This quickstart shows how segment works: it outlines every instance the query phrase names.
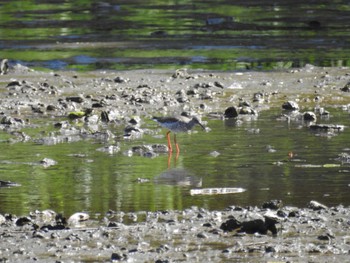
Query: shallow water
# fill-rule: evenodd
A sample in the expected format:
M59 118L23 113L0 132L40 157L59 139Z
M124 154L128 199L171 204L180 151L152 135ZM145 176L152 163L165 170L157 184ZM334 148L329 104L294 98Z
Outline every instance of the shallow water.
M183 209L193 206L198 206L210 209L222 209L231 205L259 205L271 199L282 199L285 204L290 205L304 206L311 200L316 200L327 205L350 205L349 192L349 165L337 161L338 154L350 151L347 144L350 133L349 128L335 136L323 136L312 131L300 123L289 123L275 120L280 113L280 108L263 112L256 120L242 122L215 120L207 119L211 132L204 132L199 129L190 134L178 134L181 151L179 158L174 153L169 159L166 153L154 158L133 156L128 158L124 153L134 145L157 143L165 143L164 130L155 134L146 134L138 140L120 140L122 152L112 155L95 150L106 144L90 140L46 146L30 143L7 143L6 134L0 133L1 146L0 161L1 180L7 180L22 184L18 187L0 188L0 212L25 214L36 209L52 209L67 215L77 211L86 211L102 215L109 210L128 211L176 209ZM241 187L246 189L244 193L210 196L200 195L190 196L190 190L210 187ZM321 122L346 125L348 121L348 113L339 109L330 108L331 118ZM56 160L59 164L45 168L36 163L46 157ZM158 131L157 124L147 120L142 127ZM145 182L138 182L137 178L150 179ZM292 159L287 158L289 152L295 153ZM221 153L216 157L210 155L214 151Z
M17 62L37 68L87 70L98 69L171 68L183 67L222 70L271 69L299 67L309 63L321 66L350 66L350 23L350 6L348 1L263 1L225 1L192 1L188 0L176 1L123 1L116 3L109 1L100 2L92 1L39 1L0 1L0 58L9 58L12 64Z

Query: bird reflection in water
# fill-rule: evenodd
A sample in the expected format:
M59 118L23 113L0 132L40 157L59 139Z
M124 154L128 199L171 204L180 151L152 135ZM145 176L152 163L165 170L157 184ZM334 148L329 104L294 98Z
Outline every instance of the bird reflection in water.
M154 182L158 184L174 185L181 186L186 186L201 187L202 185L202 178L198 178L198 177L193 175L187 170L183 168L170 168L172 169L168 169L163 172L158 176L154 178Z

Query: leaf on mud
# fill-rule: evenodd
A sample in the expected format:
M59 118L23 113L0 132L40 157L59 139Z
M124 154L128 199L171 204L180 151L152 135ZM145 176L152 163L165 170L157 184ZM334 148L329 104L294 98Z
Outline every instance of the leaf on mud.
M324 164L323 167L326 168L340 167L342 165L338 164Z
M75 119L84 117L86 114L84 111L78 111L76 112L70 112L68 115L69 118L71 119Z
M295 167L302 168L319 168L321 167L326 168L330 168L339 167L342 165L338 164L322 164L324 165L318 164L297 164L299 165L295 165Z

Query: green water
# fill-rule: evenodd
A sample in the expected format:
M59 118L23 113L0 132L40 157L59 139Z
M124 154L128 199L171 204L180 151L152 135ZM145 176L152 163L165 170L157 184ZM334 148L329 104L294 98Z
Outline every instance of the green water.
M99 2L86 0L82 1L46 2L29 0L27 1L0 1L0 58L9 58L11 63L20 63L36 68L85 70L102 69L177 68L182 66L215 70L235 70L258 69L268 70L303 66L307 63L323 66L350 66L350 23L350 7L348 1L306 1L298 3L294 1L192 1L188 0L176 1L109 1Z
M257 120L244 122L240 124L219 120L208 120L209 133L197 129L191 134L178 134L178 140L182 150L177 160L174 153L169 160L166 153L153 158L135 156L129 157L123 153L135 145L167 142L163 137L152 135L145 135L139 140L119 140L122 152L112 155L95 150L103 146L112 144L90 140L46 146L27 142L10 143L5 140L9 135L0 132L1 145L0 160L0 179L13 181L22 185L18 187L0 188L0 213L25 214L36 209L51 209L68 215L77 211L85 211L98 214L109 210L126 211L183 209L193 206L198 206L210 209L222 209L231 205L259 205L271 199L282 199L285 204L304 206L311 200L316 200L327 205L349 204L349 166L335 160L340 152L349 152L347 145L350 134L348 129L333 137L319 136L300 124L277 121L276 117L280 114L280 108L262 113ZM204 195L190 196L190 189L209 187L244 187L246 192L235 194L206 196ZM348 113L337 109L330 109L332 116L330 123L347 124ZM46 168L36 163L44 158L51 158L59 164ZM154 123L146 121L144 128L159 129ZM291 161L288 157L290 150L296 155ZM149 179L149 182L139 183L137 178ZM214 151L221 153L216 157L210 155ZM274 148L276 152L268 152L267 148ZM311 164L319 167L299 167ZM259 129L259 133L253 132Z

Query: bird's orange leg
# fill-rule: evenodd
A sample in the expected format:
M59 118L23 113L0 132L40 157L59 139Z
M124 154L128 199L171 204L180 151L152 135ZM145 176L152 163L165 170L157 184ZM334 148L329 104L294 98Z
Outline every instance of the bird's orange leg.
M174 134L174 143L176 147L177 156L179 154L180 150L178 144L176 140L176 134Z
M170 131L168 131L166 135L167 136L168 148L169 152L172 152L172 147L170 139Z

